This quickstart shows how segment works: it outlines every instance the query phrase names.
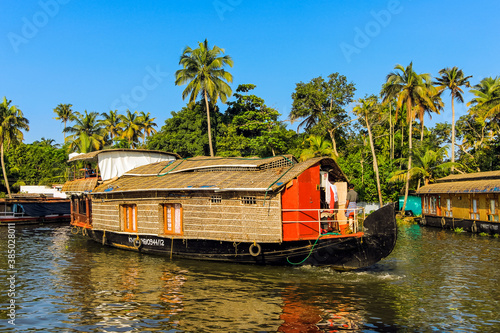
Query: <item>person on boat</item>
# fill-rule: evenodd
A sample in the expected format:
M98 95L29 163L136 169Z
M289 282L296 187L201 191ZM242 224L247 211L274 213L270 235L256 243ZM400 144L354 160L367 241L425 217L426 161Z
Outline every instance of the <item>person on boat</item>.
M349 190L346 197L346 203L345 208L346 210L345 215L349 220L349 227L352 231L353 229L353 224L355 213L357 206L358 193L354 190L354 186L355 185L351 184L349 186Z
M90 178L95 176L95 172L94 169L92 169L90 164L87 164L84 170L85 170L85 178Z

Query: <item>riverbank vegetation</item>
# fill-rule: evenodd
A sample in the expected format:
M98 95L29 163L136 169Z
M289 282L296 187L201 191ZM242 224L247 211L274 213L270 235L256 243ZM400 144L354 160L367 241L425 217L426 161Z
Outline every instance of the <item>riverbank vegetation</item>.
M13 112L11 102L5 99L0 108L2 161L4 192L21 184L46 184L63 182L66 176L66 162L69 152L86 152L109 148L145 148L174 152L186 157L202 155L229 156L254 156L265 157L286 154L291 154L302 160L316 156L327 155L335 159L359 192L361 201L395 201L400 193L406 193L452 172L459 173L498 170L500 166L500 77L481 78L473 85L472 76L464 74L458 67L443 68L434 78L431 74L418 72L412 62L406 66L396 65L380 83L381 89L369 95L355 98L357 86L341 73L333 73L325 77L312 75L310 82L298 82L291 93L292 99L290 114L281 114L275 108L269 107L264 99L254 94L255 84L240 84L233 92L227 83L232 83L232 75L224 68L233 66L232 59L216 46L210 48L206 40L195 49L186 48L180 58L181 69L176 73L176 85L186 85L182 98L189 97L186 106L172 112L161 128L148 111L126 110L122 115L115 109L103 113L73 110L71 104L59 104L54 108L55 120L63 122L65 142L61 147L48 138L29 144L22 143L22 132L7 132L8 117L17 119L17 130L28 130L28 123L17 106ZM437 123L431 128L423 121L432 115L442 113L449 102L451 123ZM469 108L467 113L455 121L455 103L464 103ZM475 97L468 101L463 96L466 89Z

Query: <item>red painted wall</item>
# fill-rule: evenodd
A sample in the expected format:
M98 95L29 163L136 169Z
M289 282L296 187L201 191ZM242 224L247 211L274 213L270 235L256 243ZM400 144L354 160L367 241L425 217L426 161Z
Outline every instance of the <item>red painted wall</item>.
M293 180L291 185L282 192L282 209L320 209L320 168L319 164L309 168L301 174L298 178ZM317 222L307 223L286 223L286 221L318 221L318 212L297 211L299 212L282 212L283 230L283 241L306 239L317 239L319 232L319 225Z

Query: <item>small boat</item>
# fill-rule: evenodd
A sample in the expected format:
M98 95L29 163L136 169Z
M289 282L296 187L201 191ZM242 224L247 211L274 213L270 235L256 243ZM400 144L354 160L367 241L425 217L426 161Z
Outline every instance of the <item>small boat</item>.
M45 223L70 222L70 199L44 197L40 195L36 196L31 195L14 195L13 198L0 199L0 225L5 225L13 223L18 224L32 224Z
M180 159L173 154L164 153L171 159L138 166L112 179L99 179L85 189L70 183L63 186L64 191L71 194L73 233L81 233L104 245L135 251L164 255L169 257L273 265L327 265L339 270L352 270L372 265L390 254L396 244L397 230L393 205L387 205L366 216L361 209L354 209L348 218L344 209L347 192L347 179L334 160L325 156L298 163L291 155L266 158L221 158L199 157ZM79 158L103 158L110 152L102 151ZM115 162L108 158L108 166L114 166ZM105 165L99 162L101 172ZM133 150L121 153L134 154ZM335 194L327 192L335 188Z

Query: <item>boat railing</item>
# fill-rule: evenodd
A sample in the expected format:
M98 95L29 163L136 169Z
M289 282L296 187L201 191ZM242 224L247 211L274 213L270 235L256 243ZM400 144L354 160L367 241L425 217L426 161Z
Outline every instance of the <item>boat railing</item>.
M0 216L5 217L22 217L26 216L25 212L14 212L4 211L0 211Z
M75 170L70 169L69 172L69 180L75 180L80 179L93 178L98 177L98 174L96 169L89 169L84 168Z
M341 209L332 209L328 208L318 209L282 209L282 213L290 213L297 212L306 219L292 220L287 220L283 219L283 224L290 224L297 223L307 225L317 225L319 231L326 230L330 227L334 230L343 234L348 233L355 233L363 231L363 222L366 216L365 211L363 207L358 207L348 210L353 212L347 216L345 214L347 210L343 208ZM327 229L323 228L322 224L324 224Z

